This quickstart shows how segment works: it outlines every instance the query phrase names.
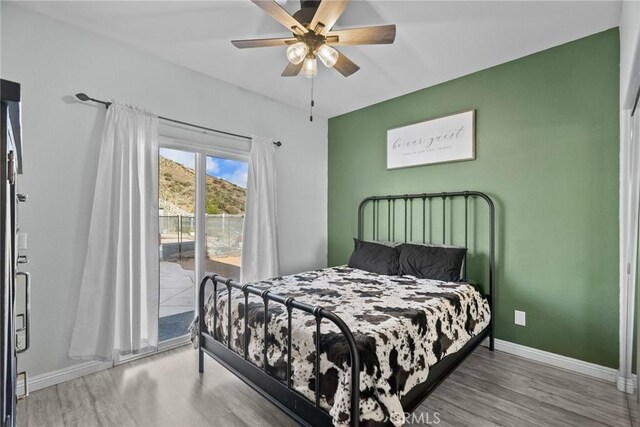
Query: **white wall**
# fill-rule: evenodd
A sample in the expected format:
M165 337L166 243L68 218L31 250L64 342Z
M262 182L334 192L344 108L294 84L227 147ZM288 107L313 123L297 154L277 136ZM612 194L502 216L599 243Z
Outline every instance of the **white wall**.
M11 4L1 3L1 77L22 83L25 174L20 180L19 191L30 195L29 203L20 211L20 227L29 234L29 269L33 278L32 307L32 347L18 362L34 376L74 364L66 356L71 337L86 246L101 131L105 114L105 108L77 102L70 96L81 91L98 98L112 97L144 107L162 115L247 135L275 136L284 143L277 153L279 197L278 201L281 263L282 273L289 273L326 266L327 190L327 120L317 116L311 124L306 112L133 50L108 39L94 35Z

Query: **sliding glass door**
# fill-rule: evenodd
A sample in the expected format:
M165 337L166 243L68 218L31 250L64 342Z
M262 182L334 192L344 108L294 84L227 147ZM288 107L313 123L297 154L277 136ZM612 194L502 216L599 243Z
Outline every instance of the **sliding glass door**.
M196 182L195 167L196 153L161 147L159 159L159 225L160 247L159 325L158 338L160 342L171 340L185 335L194 316L195 299L193 290L196 282L195 271L195 241L196 231L195 216Z
M187 144L182 145L177 141L166 139L160 148L159 181L159 244L160 266L159 301L159 334L160 348L166 348L186 342L189 338L188 328L195 315L196 306L197 285L203 275L213 273L239 280L248 165L246 159L241 156L228 156L201 149L195 149Z
M206 162L207 166L206 187L206 217L205 221L206 233L206 270L207 274L214 272L222 276L239 281L240 277L241 254L243 231L244 212L245 208L248 165L246 161L227 159L207 155Z

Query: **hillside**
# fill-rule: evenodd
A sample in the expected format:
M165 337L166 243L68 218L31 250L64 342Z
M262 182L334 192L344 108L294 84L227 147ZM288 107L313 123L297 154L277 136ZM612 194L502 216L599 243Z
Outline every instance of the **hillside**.
M195 200L195 171L169 159L160 157L159 180L159 188L160 198L188 212L194 212ZM208 214L216 214L220 213L237 214L244 212L246 194L246 190L225 180L206 176L206 210Z

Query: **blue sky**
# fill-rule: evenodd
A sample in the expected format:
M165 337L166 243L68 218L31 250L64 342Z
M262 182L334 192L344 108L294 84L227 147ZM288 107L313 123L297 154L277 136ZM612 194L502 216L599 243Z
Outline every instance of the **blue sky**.
M215 157L207 156L206 165L207 175L214 177L223 179L246 189L247 184L248 164L243 161L224 159ZM177 150L160 148L160 155L183 165L188 168L195 169L195 154Z

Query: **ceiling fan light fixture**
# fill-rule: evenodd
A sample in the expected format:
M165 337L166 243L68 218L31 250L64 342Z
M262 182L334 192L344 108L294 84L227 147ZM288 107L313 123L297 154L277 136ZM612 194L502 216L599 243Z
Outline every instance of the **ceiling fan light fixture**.
M287 48L287 57L289 61L293 64L300 64L306 57L309 51L307 44L303 42L298 42L291 45Z
M281 75L283 77L293 77L298 75L304 70L304 75L313 76L317 71L317 56L327 68L332 68L346 78L352 75L361 68L333 46L360 45L372 45L393 44L396 36L396 25L392 24L353 28L333 29L336 23L348 6L349 0L299 0L301 9L292 14L283 8L282 3L288 0L250 0L257 6L286 28L288 33L286 37L239 40L232 40L232 44L239 49L282 46L287 48L288 63ZM304 59L308 57L312 58L306 64Z
M301 73L304 77L310 78L314 77L317 73L317 63L316 58L312 56L310 56L306 57Z
M328 68L332 68L336 63L339 57L339 52L335 49L325 44L324 44L318 48L317 56L318 56L324 65Z

